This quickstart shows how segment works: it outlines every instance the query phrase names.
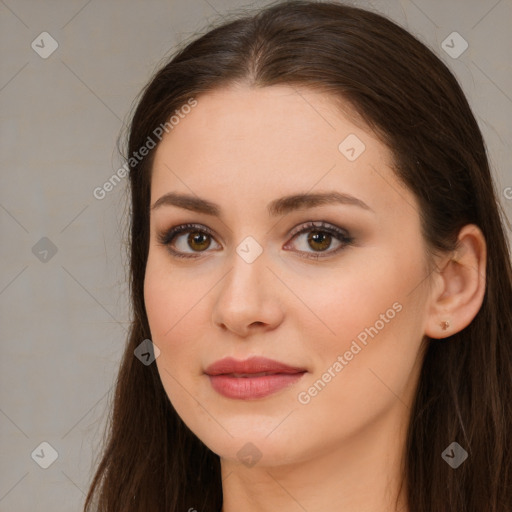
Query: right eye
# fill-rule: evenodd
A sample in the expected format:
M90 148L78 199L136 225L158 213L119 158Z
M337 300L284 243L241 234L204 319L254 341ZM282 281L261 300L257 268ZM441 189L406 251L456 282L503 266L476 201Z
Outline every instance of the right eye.
M171 254L175 257L180 258L194 258L198 257L199 253L205 252L210 246L213 238L213 234L211 230L205 226L194 224L184 224L172 228L158 235L159 243L166 246ZM193 249L190 252L186 249ZM185 233L189 236L184 237Z

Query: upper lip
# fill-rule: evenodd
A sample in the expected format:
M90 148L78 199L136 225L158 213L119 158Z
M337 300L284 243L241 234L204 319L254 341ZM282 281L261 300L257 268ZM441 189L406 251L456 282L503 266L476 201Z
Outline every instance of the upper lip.
M254 356L245 360L239 360L229 357L219 360L210 365L205 369L205 373L212 376L224 374L247 374L266 373L270 374L285 373L289 374L306 372L305 368L290 366L280 362L263 357Z

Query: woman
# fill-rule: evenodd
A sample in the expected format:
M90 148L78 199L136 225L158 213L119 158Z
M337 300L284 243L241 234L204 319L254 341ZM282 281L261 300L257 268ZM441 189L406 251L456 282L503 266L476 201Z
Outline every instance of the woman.
M285 2L219 26L186 46L157 72L143 92L131 124L128 153L132 206L131 229L131 283L133 323L119 375L107 444L88 495L85 510L115 511L306 511L505 512L512 508L512 318L512 274L508 249L482 136L462 90L446 66L413 36L381 15L336 3Z

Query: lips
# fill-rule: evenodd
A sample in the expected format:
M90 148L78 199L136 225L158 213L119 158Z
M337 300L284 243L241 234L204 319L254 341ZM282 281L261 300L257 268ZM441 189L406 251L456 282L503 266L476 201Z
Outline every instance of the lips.
M205 373L212 376L221 375L231 375L237 377L253 377L277 374L292 374L306 372L304 368L290 366L280 362L262 357L254 356L245 360L237 360L233 358L225 358L215 362L206 368Z
M263 398L298 382L307 371L306 369L292 366L262 357L253 357L243 361L227 358L220 360L207 367L205 371L209 378L212 388L219 394L231 399L246 400L251 400Z

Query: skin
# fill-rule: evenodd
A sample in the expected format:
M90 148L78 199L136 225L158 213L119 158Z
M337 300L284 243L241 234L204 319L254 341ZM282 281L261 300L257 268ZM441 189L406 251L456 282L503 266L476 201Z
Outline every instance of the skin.
M322 93L281 86L262 88L240 86L220 89L197 98L199 104L165 136L157 149L152 171L151 204L169 192L187 193L219 204L223 216L219 218L167 204L150 211L150 246L145 279L145 302L153 341L161 351L156 363L167 395L183 421L221 460L224 500L223 511L282 512L340 510L347 512L408 511L403 492L399 495L402 456L411 405L417 385L426 337L445 338L469 325L481 306L485 285L485 241L477 226L466 226L459 235L461 251L429 261L420 229L419 207L413 194L398 181L392 170L391 152L357 118L336 108L333 99ZM300 382L264 398L243 401L220 396L212 387L203 369L227 355L242 360L254 354L308 369ZM368 205L369 210L354 205L328 204L270 217L266 205L277 197L306 192L334 191L354 196ZM308 403L299 403L298 396L320 379L365 329L375 325L395 303L402 307L351 359ZM214 231L209 244L187 244L188 232L176 235L173 248L198 257L178 260L158 238L158 234L183 223L197 223ZM315 228L294 238L291 230L319 220L349 231L354 241L335 254L342 244L333 236L324 253L306 237L320 228ZM365 150L352 162L337 147L351 133L365 144ZM249 264L235 250L248 235L254 238L264 252ZM255 465L244 464L236 453L250 441L249 452L260 457ZM299 256L320 253L325 256L317 260ZM451 326L445 331L440 324L447 319Z

